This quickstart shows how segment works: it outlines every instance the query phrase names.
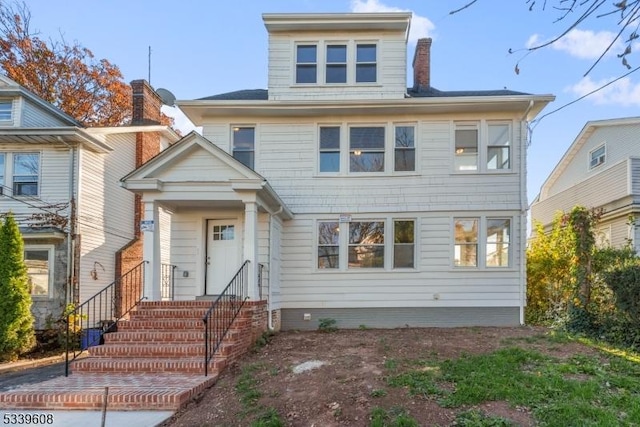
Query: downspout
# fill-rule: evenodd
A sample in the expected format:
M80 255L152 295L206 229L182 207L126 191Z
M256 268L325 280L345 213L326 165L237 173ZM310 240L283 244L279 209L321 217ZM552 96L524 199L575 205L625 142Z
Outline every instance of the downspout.
M72 275L73 269L73 264L75 260L75 249L73 243L73 237L75 233L75 220L74 216L75 206L74 188L75 174L75 165L76 147L71 145L64 141L62 137L58 136L57 140L69 149L69 202L68 219L69 223L67 235L67 276L68 283L65 289L65 304L72 302L69 288L73 286L73 279Z
M520 243L520 253L522 258L520 264L520 300L519 309L520 325L525 325L526 284L526 260L527 220L528 202L526 188L526 175L527 171L526 166L526 151L528 147L528 122L527 117L529 113L534 105L534 101L530 100L529 104L520 122L521 130L521 139L524 143L519 146L521 146L520 161L520 195L521 201L520 212L520 220L525 222L521 224Z
M277 211L270 215L270 250L269 257L270 255L269 264L269 284L267 296L268 322L268 329L272 332L274 329L273 323L272 308L272 282L271 271L273 271L271 264L272 260L273 246L273 218L284 211L282 204Z

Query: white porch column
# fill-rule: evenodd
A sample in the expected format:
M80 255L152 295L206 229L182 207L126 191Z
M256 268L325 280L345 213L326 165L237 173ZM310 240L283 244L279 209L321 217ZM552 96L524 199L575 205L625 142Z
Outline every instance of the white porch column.
M249 260L248 277L248 295L251 300L259 300L258 277L258 271L257 264L258 256L257 233L257 203L254 201L245 201L244 241L243 250L245 260Z
M159 211L155 202L144 202L144 219L141 225L143 232L143 259L148 262L145 266L144 289L143 293L148 301L161 301L161 264L160 239Z

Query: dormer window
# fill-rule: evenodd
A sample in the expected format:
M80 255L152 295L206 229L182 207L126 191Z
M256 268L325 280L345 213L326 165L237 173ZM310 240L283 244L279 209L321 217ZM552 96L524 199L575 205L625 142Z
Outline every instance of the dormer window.
M590 152L590 161L589 166L591 170L605 163L606 157L606 152L604 144Z
M326 52L326 83L347 83L347 45L328 45Z
M296 52L296 83L317 83L317 45L298 45Z
M377 82L376 44L358 44L356 50L356 82L360 83Z
M11 100L0 100L0 121L10 121L12 118L12 104L13 104Z

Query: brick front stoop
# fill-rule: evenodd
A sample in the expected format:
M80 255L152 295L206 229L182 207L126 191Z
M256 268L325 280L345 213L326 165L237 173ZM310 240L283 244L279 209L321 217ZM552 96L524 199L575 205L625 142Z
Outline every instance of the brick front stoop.
M211 301L177 301L173 302L142 302L138 308L131 313L130 320L119 323L117 332L106 334L104 345L89 348L89 357L76 360L71 365L72 375L28 385L0 394L0 409L59 410L97 410L103 407L105 388L109 386L107 408L111 410L177 410L215 383L221 370L247 352L267 326L266 301L246 302L242 310L224 341L221 350L210 362L208 376L204 377L204 353L202 317L210 305Z

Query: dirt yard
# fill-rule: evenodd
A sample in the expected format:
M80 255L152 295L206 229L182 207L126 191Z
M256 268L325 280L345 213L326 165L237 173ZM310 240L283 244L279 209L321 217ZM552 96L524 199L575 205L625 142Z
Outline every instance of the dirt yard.
M387 380L389 365L404 360L439 360L454 359L464 354L477 354L490 352L506 346L515 346L531 349L560 358L580 352L593 353L591 349L576 343L557 344L550 340L540 338L548 333L544 328L516 327L512 328L438 328L383 330L341 330L332 333L312 332L284 332L274 335L267 344L249 354L222 374L217 384L163 425L175 427L210 426L249 426L255 419L258 408L274 408L285 425L326 427L337 426L369 426L372 408L402 408L423 426L452 426L457 413L471 408L442 408L435 398L412 396L403 387L390 387ZM505 402L489 402L476 408L488 415L502 417L522 426L533 426L533 420L527 408L513 408ZM255 391L260 394L246 394Z

